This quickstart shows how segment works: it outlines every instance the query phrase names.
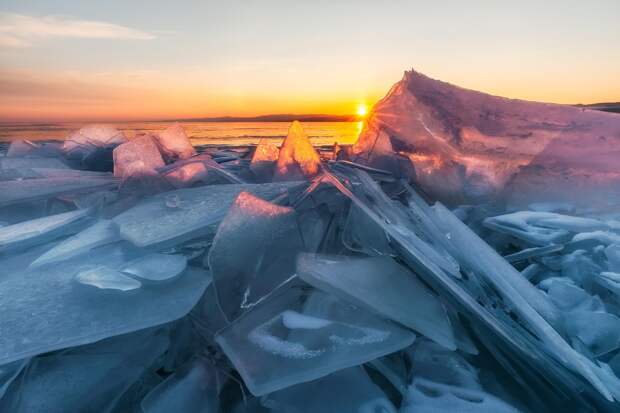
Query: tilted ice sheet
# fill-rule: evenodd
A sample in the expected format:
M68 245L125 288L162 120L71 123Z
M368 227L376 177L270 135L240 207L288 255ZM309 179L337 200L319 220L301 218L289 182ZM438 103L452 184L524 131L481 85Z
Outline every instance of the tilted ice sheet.
M0 364L61 348L85 344L113 336L165 323L184 316L196 303L211 280L210 275L202 270L191 268L175 281L161 286L155 285L144 286L136 291L128 293L113 291L108 292L82 285L74 279L75 275L87 266L104 265L114 268L125 263L124 250L117 246L104 247L95 254L68 261L61 265L33 271L12 271L0 276Z
M208 265L212 273L219 304L228 319L232 320L259 301L272 290L294 274L296 255L304 249L297 222L297 217L294 209L270 203L247 192L241 192L220 224L207 257Z
M354 302L417 331L450 349L456 349L453 331L445 308L437 296L412 273L389 257L357 258L304 254L299 256L297 263L297 273L302 279L315 287Z
M300 183L281 184L235 185L220 185L178 190L156 195L146 199L134 207L122 213L112 220L120 227L120 235L125 239L140 247L150 247L166 245L170 246L194 237L216 232L215 228L224 217L233 202L240 192L246 191L267 200L273 200L280 196L287 196L287 190L300 185Z
M129 274L145 282L160 282L169 281L180 275L187 268L187 259L181 255L167 254L152 253L137 258L120 268L122 272Z
M30 201L43 200L67 193L87 193L110 188L114 188L118 186L118 180L112 177L96 177L87 176L83 177L66 177L48 178L5 181L0 181L0 206Z
M60 236L69 235L77 231L86 224L92 212L91 210L76 210L64 213L52 215L45 217L27 221L0 228L0 252L11 250L20 249L43 243L49 242Z
M413 333L360 308L339 301L334 297L318 291L293 287L278 291L267 300L246 313L216 336L216 341L241 375L249 390L256 396L262 395L300 383L314 380L339 370L361 364L410 345L416 339Z
M110 338L99 342L33 358L20 379L19 384L10 395L0 400L0 411L23 413L106 412L115 411L117 403L130 386L140 379L153 362L165 352L169 344L169 340L165 333L153 328L147 330Z

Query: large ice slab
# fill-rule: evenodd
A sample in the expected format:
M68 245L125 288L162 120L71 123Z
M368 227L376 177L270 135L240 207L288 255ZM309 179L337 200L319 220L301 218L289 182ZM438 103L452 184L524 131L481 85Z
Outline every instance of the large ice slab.
M167 162L173 162L179 159L188 159L196 154L195 150L186 134L182 124L176 123L164 130L156 134L155 137L159 146L162 155Z
M217 335L215 339L240 374L252 394L259 396L297 384L317 379L339 370L358 365L401 349L411 344L415 337L413 333L360 308L339 301L333 297L321 292L296 288L285 288L245 314Z
M276 165L274 180L284 181L285 180L291 181L298 180L314 176L319 172L320 166L320 157L310 142L301 125L298 121L294 121L289 128L288 134L281 147Z
M40 412L53 413L76 412L112 412L123 395L166 350L169 344L169 338L162 332L151 329L104 340L99 342L33 358L20 379L19 385L7 397L0 399L0 412Z
M95 254L65 262L61 265L33 271L9 271L0 278L0 310L3 314L0 320L0 364L61 348L89 343L109 337L165 323L184 316L196 303L211 280L210 275L204 271L191 267L181 277L164 285L146 285L130 294L104 291L82 285L73 278L88 266L104 265L114 269L124 264L127 252L119 246L113 245L101 249Z
M70 235L80 230L87 222L92 212L91 210L86 209L82 210L76 210L60 214L52 215L11 225L0 228L0 252L5 252L10 250L23 249L35 245L52 241L61 236Z
M247 192L241 192L219 226L208 255L208 265L211 270L220 306L228 319L232 320L242 312L253 306L278 285L293 275L295 271L295 259L298 253L304 249L297 222L297 217L294 209L270 203Z
M389 257L355 258L350 257L322 256L311 254L303 254L298 258L297 273L302 279L315 287L344 298L367 308L417 331L450 349L456 349L454 334L445 307L435 294L412 273Z
M246 191L266 200L273 200L281 196L287 196L288 191L301 183L291 183L289 184L230 185L222 185L183 189L156 195L146 199L134 207L118 215L112 220L119 226L121 236L125 239L140 247L149 247L173 244L207 234L214 234L217 226L223 218L236 198L242 191Z
M465 89L432 79L412 70L406 73L401 81L395 84L386 96L375 105L351 154L360 161L373 163L373 154L381 144L391 147L382 151L385 157L408 159L415 167L415 179L424 191L441 200L462 202L497 196L504 192L505 196L522 205L545 201L574 201L579 204L609 201L609 194L618 194L617 160L620 153L620 117L614 114L562 105L532 102L499 97Z

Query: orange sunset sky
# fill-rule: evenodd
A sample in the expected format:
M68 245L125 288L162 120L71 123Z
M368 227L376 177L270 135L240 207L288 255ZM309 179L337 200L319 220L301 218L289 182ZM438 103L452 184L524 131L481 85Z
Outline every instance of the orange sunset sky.
M0 121L88 120L140 120L232 115L245 116L279 113L352 114L360 104L372 105L401 77L403 71L412 67L430 76L462 86L509 97L564 103L588 103L620 100L620 2L616 0L574 1L454 1L284 1L262 0L232 1L109 1L105 2L5 0L0 5Z

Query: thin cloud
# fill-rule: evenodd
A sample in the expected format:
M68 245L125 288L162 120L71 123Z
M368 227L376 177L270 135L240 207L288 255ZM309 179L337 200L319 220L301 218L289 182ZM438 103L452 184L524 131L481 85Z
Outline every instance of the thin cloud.
M0 47L11 48L27 47L32 45L35 40L42 38L61 37L108 39L150 40L156 38L153 34L113 23L78 19L64 16L32 16L10 13L0 13Z

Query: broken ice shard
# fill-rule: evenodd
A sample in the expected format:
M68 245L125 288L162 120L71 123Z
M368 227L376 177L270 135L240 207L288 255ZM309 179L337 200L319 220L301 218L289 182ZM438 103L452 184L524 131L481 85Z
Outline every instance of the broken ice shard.
M188 159L196 154L195 150L187 136L182 125L176 123L155 135L158 144L161 152L165 160L170 163L180 159Z
M123 144L115 148L113 152L114 166L114 176L121 178L131 176L135 171L133 172L132 164L139 164L142 169L150 171L161 167L165 164L157 145L153 136L148 134L142 134L137 136L130 141Z
M270 179L273 175L273 169L278 159L279 154L279 150L277 146L271 143L266 138L260 139L251 159L250 168L256 177L265 181Z
M76 281L83 285L90 286L103 290L115 290L124 292L128 291L135 290L141 287L141 283L138 281L116 270L110 268L104 265L94 266L96 267L80 271L75 277Z
M127 411L116 406L125 392L142 377L147 370L168 348L169 339L163 332L151 329L111 338L91 344L33 358L25 370L15 391L0 400L0 412L92 412Z
M277 286L295 273L295 257L303 248L295 212L293 208L275 205L246 192L241 192L231 207L219 226L208 256L208 264L213 276L213 281L221 308L228 319L232 320L242 312L253 305Z
M141 402L141 408L144 413L166 413L175 412L216 413L219 408L218 389L218 373L213 365L204 359L195 359L182 366L172 375L148 393Z
M466 202L505 196L517 206L543 201L587 203L607 203L611 196L617 197L620 180L617 174L617 161L620 154L620 118L615 114L563 105L541 103L503 98L465 89L432 79L412 70L406 73L401 81L394 85L386 97L375 105L358 140L351 152L356 160L377 165L373 156L382 140L389 147L379 158L395 159L400 158L408 159L415 167L415 180L426 193L445 202Z
M456 349L453 331L445 308L437 296L412 273L389 257L355 258L350 257L320 256L309 254L303 254L298 258L297 273L302 279L315 287L358 304L417 331L449 349Z
M0 252L5 252L11 250L24 249L38 244L50 242L59 237L69 235L78 231L86 224L92 211L88 210L75 210L73 211L44 217L23 222L7 226L0 228Z
M100 221L58 244L31 263L30 267L34 268L74 257L87 252L97 247L115 242L120 240L117 227L109 220L100 220Z
M353 305L339 301L334 297L318 291L293 287L280 289L268 299L255 307L218 334L215 339L240 374L251 393L259 396L297 384L317 379L339 370L358 365L406 347L414 341L415 337L410 331Z
M171 246L198 236L202 236L215 233L216 228L240 192L246 191L267 200L272 200L280 196L287 196L288 190L300 185L300 183L280 184L238 185L220 185L176 190L153 196L144 200L134 207L116 216L113 220L120 228L121 237L140 247Z
M301 125L298 121L294 121L290 127L287 135L281 147L276 165L274 180L281 181L288 181L301 180L315 175L319 172L320 166L320 157L309 140Z
M181 255L152 253L137 258L128 263L121 268L122 272L138 278L146 282L157 282L168 281L180 275L187 268L187 259Z
M386 395L370 378L362 367L352 367L331 374L323 378L306 383L299 384L267 395L262 398L261 403L275 413L313 413L317 412L326 413L360 412L397 413L396 409Z
M155 284L143 287L129 294L110 294L97 288L87 288L75 281L75 275L81 271L98 266L106 266L112 269L117 269L125 264L126 250L117 244L100 248L96 254L89 254L66 261L60 265L32 271L7 271L0 279L0 301L2 305L2 317L0 321L0 364L61 348L94 342L112 336L126 333L166 323L186 315L197 302L211 280L209 274L196 268L190 268L180 277L164 285Z

